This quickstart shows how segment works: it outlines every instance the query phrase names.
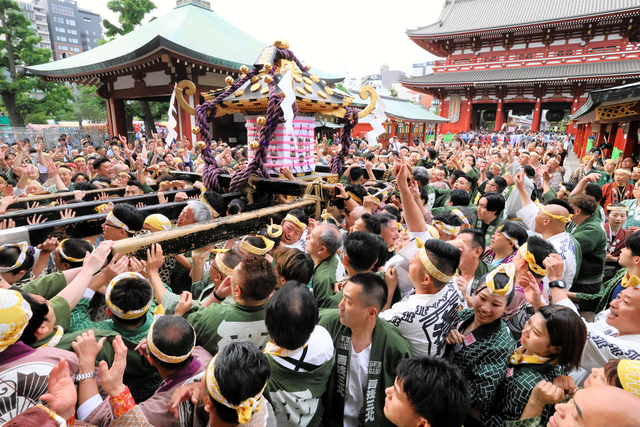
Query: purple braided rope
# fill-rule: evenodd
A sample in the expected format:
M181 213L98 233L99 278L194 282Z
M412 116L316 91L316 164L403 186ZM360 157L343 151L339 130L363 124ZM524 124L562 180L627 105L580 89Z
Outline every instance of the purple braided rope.
M229 190L232 192L239 191L244 187L251 174L255 174L260 177L267 179L270 177L267 169L265 165L267 158L267 151L271 141L272 136L279 124L285 122L283 111L281 107L282 98L276 92L275 81L269 85L269 100L266 119L267 123L260 129L259 138L259 147L256 151L254 158L243 171L237 172L232 178ZM278 60L283 59L295 62L301 70L305 70L304 66L290 50L284 49L278 49L274 62ZM292 107L294 114L294 118L298 113L298 107L295 101ZM270 75L274 74L275 70L272 68ZM262 197L258 200L262 201L268 197ZM268 199L272 200L273 196L269 195Z
M340 139L341 147L340 155L333 156L331 166L331 173L341 176L343 171L342 171L344 159L349 151L351 137L353 129L357 124L359 119L358 114L361 111L356 108L350 107L346 107L347 112L344 118L338 119L338 123L344 125Z
M226 90L215 98L200 105L196 106L196 121L200 129L201 137L206 145L202 154L205 164L202 176L205 187L220 193L223 191L219 183L218 177L222 170L216 159L215 155L211 149L211 136L209 131L208 116L208 112L210 109L214 118L218 105L227 97L233 93L246 82L254 76L258 74L259 70L255 67L248 72L244 78L238 80Z

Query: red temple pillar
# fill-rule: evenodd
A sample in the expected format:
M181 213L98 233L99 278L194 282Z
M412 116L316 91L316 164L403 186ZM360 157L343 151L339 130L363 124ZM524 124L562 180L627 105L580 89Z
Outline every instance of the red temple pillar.
M471 99L467 99L466 102L466 114L464 117L463 128L464 132L470 130L471 122Z
M532 125L531 130L532 132L536 132L540 130L541 118L542 111L541 102L541 98L536 98L536 101L533 113Z
M494 130L496 131L500 131L504 122L503 103L503 99L499 99L497 108L496 115Z
M119 134L127 137L126 114L124 100L122 99L106 98L108 121L108 129L111 136L115 136Z

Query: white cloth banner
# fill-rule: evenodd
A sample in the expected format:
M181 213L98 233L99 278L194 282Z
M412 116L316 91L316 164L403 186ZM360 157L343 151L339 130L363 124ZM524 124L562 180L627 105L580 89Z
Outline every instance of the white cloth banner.
M175 106L176 89L174 85L174 89L170 101L169 109L168 114L168 122L167 126L168 130L168 133L165 140L170 144L175 140L177 140L177 133L175 129L177 122L175 114L177 113Z
M291 135L295 137L294 130L293 121L295 117L292 106L296 99L293 88L292 70L289 70L282 78L277 86L281 89L285 96L280 105L284 113L285 123L286 135Z
M385 132L383 124L387 119L385 112L386 106L381 97L378 97L377 104L373 112L375 119L370 122L370 124L372 127L372 131L368 132L367 137L370 144L375 142L377 137Z

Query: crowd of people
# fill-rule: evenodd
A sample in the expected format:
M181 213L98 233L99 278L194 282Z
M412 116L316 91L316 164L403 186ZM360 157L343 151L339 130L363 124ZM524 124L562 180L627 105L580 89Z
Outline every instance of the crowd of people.
M152 244L141 258L110 254L115 242L253 210L247 198L228 201L206 187L197 173L205 168L204 144L143 138L132 142L118 135L102 143L86 140L74 148L64 134L50 150L41 139L0 145L0 215L14 211L12 204L26 196L73 192L75 200L61 201L60 218L75 218L74 203L94 198L87 191L124 186L124 199L97 193L97 211L106 214L99 237L48 239L36 247L20 241L0 246L0 422L7 426L345 426L625 427L640 424L640 169L634 156L611 159L609 146L593 147L571 171L566 162L573 143L567 134L466 132L450 140L369 142L354 140L346 154L337 142L320 137L315 143L317 165L343 154L346 167L328 207L315 220L300 209L290 209L282 221L223 242L202 242L203 248L166 257L160 244ZM186 203L177 221L127 203L125 198L154 193L159 205L167 202L166 191L175 192L174 201ZM246 168L249 147L213 142L210 147L226 174ZM7 234L16 224L0 217L0 238ZM43 222L36 202L28 224ZM293 198L279 195L273 203L288 204ZM292 172L284 169L282 179L296 180Z

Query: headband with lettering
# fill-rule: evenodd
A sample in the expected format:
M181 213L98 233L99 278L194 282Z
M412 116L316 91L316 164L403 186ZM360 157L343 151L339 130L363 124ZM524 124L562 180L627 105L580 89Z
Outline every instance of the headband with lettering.
M218 353L210 362L207 368L205 379L208 391L212 398L226 407L236 410L238 417L239 424L247 424L250 420L253 412L258 411L263 400L263 393L267 385L267 382L258 394L245 400L238 405L231 404L222 394L215 375L215 362L218 356Z
M456 236L460 231L460 227L458 226L452 226L444 223L444 222L437 220L433 220L432 225L442 232L448 235L452 235Z
M626 212L630 209L626 206L614 206L610 204L607 208L608 211L622 211Z
M82 262L86 259L84 258L86 257L78 258L71 257L65 254L62 248L62 247L64 243L70 239L65 239L59 244L58 248L58 252L61 258L63 258L71 262ZM90 252L93 252L95 246L91 245L92 248Z
M254 236L260 238L265 242L266 248L258 248L252 245L246 241L246 236L241 242L240 247L250 253L263 256L269 252L274 246L275 242L263 236Z
M630 175L631 175L631 171L630 171L627 169L621 168L617 168L619 169L616 169L614 173L620 172L623 173Z
M530 269L535 273L540 276L546 276L546 269L545 269L537 264L534 255L528 251L528 243L524 243L521 248L520 246L519 252L520 256L526 261Z
M199 200L205 204L212 212L214 218L216 218L220 217L220 215L209 203L204 196L204 195L205 194L201 194ZM201 189L204 190L202 193L207 190L206 189L206 188Z
M496 231L502 233L503 236L513 244L515 249L519 249L520 246L517 239L505 231L503 225L499 225Z
M640 361L624 359L619 362L617 370L619 380L623 389L635 395L640 397Z
M293 215L289 214L287 214L284 219L284 221L289 221L293 223L299 227L304 233L305 229L306 231L307 225L303 223L297 218Z
M360 198L354 193L350 191L347 192L347 193L352 199L358 203L362 203L362 199Z
M573 215L571 214L570 213L568 217L560 215L555 215L548 212L545 208L545 206L540 203L536 203L536 204L541 211L552 218L566 224L570 222Z
M267 227L267 235L271 238L277 238L282 236L283 230L282 225L272 224Z
M0 353L7 349L11 345L18 341L33 315L30 304L23 298L21 293L14 290L4 289L0 289L0 316L2 319L3 328L0 329Z
M631 288L640 289L640 278L637 276L630 276L628 270L622 280L621 285L624 288Z
M433 265L426 252L426 248L424 246L424 242L420 239L416 237L416 245L419 249L419 256L422 263L425 268L430 276L444 283L447 283L455 276L451 275L447 275L441 272L438 268Z
M464 224L469 225L470 225L470 223L468 219L460 209L456 208L457 209L453 209L451 212L457 216L462 220Z
M0 273L3 273L11 271L22 266L26 259L27 254L29 249L29 246L27 242L22 242L18 243L12 244L7 244L0 246L0 251L13 247L20 249L20 253L14 264L12 266L4 267L0 267Z
M139 318L146 314L152 303L154 298L152 293L151 299L142 309L132 310L125 312L111 302L111 294L116 285L123 279L130 278L137 278L147 281L141 274L133 272L125 272L115 277L109 284L105 293L105 301L107 306L116 317L126 320Z
M116 217L113 213L113 211L110 211L105 221L109 221L117 228L123 229L129 233L131 233L131 232L128 226L123 222Z
M223 263L222 259L221 254L226 253L230 251L230 249L214 249L211 251L217 253L214 262L217 269L223 274L228 277L232 276L234 270Z
M193 344L187 353L187 354L179 356L170 356L165 354L160 350L157 347L153 341L153 331L155 323L160 316L155 319L150 328L148 332L147 339L147 347L150 353L160 360L167 363L174 364L180 363L188 359L191 355L194 348L196 344L196 333L190 323L193 334Z
M485 280L485 284L492 295L507 296L514 290L515 270L515 266L510 263L497 265L499 266L491 271L487 273ZM495 277L497 273L502 273L508 276L509 279L507 284L501 289L496 289L496 285L494 281Z

